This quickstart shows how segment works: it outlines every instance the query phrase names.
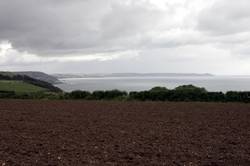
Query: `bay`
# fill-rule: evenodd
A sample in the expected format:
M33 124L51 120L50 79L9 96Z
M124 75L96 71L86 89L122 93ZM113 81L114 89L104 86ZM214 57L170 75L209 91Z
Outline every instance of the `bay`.
M56 85L65 91L69 92L75 90L84 90L88 91L103 90L111 90L116 89L128 91L139 91L148 90L156 86L163 86L172 89L178 86L191 84L199 87L203 87L210 91L220 91L224 92L229 91L250 91L250 76L206 76L196 77L198 76L192 77L193 76L187 77L188 76L182 77L176 77L104 77L82 78L73 78L59 79L63 83Z

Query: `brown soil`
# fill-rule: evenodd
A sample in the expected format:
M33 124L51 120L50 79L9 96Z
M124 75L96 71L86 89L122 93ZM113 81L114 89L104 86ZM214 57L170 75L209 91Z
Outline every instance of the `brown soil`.
M191 103L129 102L95 102L73 101L36 101L0 100L0 166L10 166L21 165L25 166L34 165L71 165L75 166L82 165L197 165L211 166L222 165L250 165L250 105L246 104L230 103L225 104L215 103Z

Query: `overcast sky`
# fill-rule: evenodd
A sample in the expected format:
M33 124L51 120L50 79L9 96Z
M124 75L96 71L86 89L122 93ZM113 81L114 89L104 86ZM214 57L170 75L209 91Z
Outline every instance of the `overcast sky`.
M96 73L129 72L166 72L230 74L250 74L250 0L244 0L122 0L0 0L0 70L28 70L43 71L49 73Z

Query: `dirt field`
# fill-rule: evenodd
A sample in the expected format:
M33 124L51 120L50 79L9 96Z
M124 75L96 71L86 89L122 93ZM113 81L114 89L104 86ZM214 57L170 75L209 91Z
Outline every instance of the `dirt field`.
M244 104L230 103L226 104L212 103L157 103L147 102L143 103L139 102L92 102L70 101L34 101L0 100L0 166L10 166L21 165L26 166L33 165L70 165L74 166L83 165L190 165L203 165L209 166L224 165L228 166L233 165L250 165L250 105Z

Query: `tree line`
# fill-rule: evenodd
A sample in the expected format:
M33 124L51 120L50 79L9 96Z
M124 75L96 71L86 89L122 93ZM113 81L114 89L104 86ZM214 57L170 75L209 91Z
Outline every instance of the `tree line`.
M204 88L197 87L192 85L183 85L171 90L164 87L155 87L149 90L145 91L133 92L129 92L117 90L101 91L97 91L91 92L78 90L67 93L68 92L61 92L57 93L51 92L26 93L22 94L17 94L14 92L0 92L0 98L6 98L29 99L52 99L75 100L107 100L130 101L184 101L189 102L187 101L210 102L250 102L250 92L240 92L230 91L225 93L221 92L209 92Z

